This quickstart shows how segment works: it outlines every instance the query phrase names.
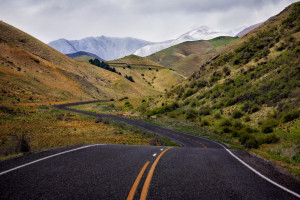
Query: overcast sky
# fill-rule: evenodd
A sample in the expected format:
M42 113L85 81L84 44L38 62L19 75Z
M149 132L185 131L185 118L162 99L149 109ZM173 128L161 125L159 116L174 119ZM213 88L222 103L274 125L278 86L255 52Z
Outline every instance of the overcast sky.
M134 37L150 41L157 42L175 38L180 35L192 29L205 25L215 29L226 31L234 29L241 25L252 25L264 21L270 17L277 14L296 0L0 0L0 19L30 34L46 43L60 38L73 39L79 39L90 36L98 36L103 35L117 37Z

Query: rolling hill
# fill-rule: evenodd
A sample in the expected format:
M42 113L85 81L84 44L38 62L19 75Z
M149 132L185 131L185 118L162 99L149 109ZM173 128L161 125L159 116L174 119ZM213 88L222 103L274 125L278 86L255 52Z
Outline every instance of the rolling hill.
M64 54L71 58L75 59L81 56L87 56L91 58L96 58L101 61L105 61L103 59L96 55L88 52L83 51L79 51L74 53L68 54Z
M147 58L164 66L168 68L171 68L183 75L188 76L192 74L200 68L202 64L203 64L217 53L226 47L231 43L237 40L237 38L231 37L222 36L209 40L191 41L182 43L163 50L153 54L147 57Z
M108 62L110 66L115 67L116 71L121 73L123 75L131 76L136 83L144 87L147 85L153 88L162 92L167 89L168 89L184 80L184 77L180 74L162 66L146 58L134 55L130 55L123 58L115 60L109 61Z

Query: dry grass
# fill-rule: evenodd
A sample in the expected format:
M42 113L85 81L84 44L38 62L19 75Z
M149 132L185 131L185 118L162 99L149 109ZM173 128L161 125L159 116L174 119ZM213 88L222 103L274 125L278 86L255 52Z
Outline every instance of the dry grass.
M95 123L95 118L75 114L61 111L47 106L31 107L20 107L13 106L7 107L1 106L0 117L0 144L0 156L7 156L12 154L19 153L18 147L20 144L20 138L24 135L26 140L29 144L31 151L40 151L46 149L62 146L78 145L98 143L107 144L124 144L145 145L149 145L152 138L144 135L109 124L101 123ZM121 132L123 134L117 134Z

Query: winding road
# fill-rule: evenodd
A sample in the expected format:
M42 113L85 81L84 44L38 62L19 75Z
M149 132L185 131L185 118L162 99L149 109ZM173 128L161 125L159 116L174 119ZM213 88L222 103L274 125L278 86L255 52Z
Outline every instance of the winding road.
M172 130L148 123L121 117L94 113L72 109L67 106L83 104L92 102L77 103L54 106L60 109L124 122L147 130L168 138L179 143L182 147L133 146L121 145L104 145L100 144L83 146L63 147L39 153L35 153L0 162L0 199L224 199L273 199L300 199L300 181L282 172L269 163L242 150L231 150L222 144L218 142Z

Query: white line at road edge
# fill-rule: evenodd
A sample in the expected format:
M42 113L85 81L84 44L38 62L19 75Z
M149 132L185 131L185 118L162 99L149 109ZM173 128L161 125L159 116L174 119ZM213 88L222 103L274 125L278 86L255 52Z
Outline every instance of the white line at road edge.
M211 141L220 145L221 146L232 156L245 166L252 171L262 178L266 180L274 185L291 194L299 198L300 198L300 194L297 193L279 184L274 181L273 181L256 170L239 158L231 152L231 151L221 144L217 142L216 141L201 137L197 136L195 136L209 141Z
M94 145L89 145L77 148L62 152L49 156L33 161L19 166L2 172L1 171L0 176L10 172L24 167L41 161L57 156L68 153L75 151L76 151L87 148L100 145L105 145L103 144L92 144Z

